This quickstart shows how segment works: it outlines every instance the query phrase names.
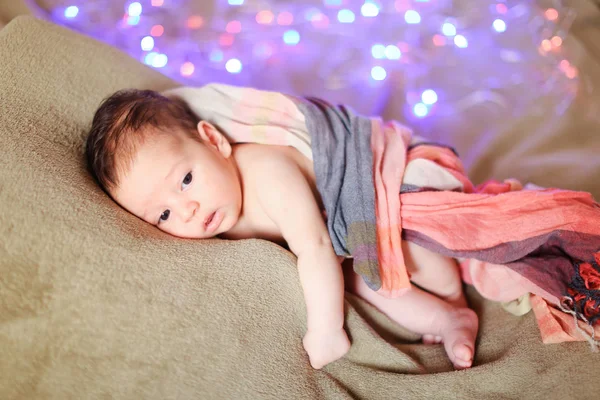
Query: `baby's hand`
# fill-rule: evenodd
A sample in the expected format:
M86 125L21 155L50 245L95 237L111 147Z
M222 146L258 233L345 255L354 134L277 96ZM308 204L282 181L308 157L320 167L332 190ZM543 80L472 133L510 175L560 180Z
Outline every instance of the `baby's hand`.
M303 342L304 348L309 356L311 366L316 369L320 369L332 362L337 360L345 355L348 351L350 347L350 342L343 328L338 330L328 331L307 331L304 337Z

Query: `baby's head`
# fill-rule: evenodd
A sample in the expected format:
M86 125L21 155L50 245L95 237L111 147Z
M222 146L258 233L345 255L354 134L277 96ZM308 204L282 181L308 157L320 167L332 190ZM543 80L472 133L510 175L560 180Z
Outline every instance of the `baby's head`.
M173 235L188 238L208 238L227 231L236 224L240 216L242 200L241 185L236 165L231 155L232 149L226 137L210 124L197 118L182 101L165 97L154 91L130 89L117 92L103 101L95 114L86 144L86 155L89 168L99 184L114 200L131 213Z

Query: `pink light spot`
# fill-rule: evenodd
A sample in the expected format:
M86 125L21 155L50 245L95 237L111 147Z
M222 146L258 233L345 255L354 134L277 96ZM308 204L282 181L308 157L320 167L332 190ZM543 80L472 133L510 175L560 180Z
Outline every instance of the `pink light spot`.
M239 33L241 30L241 22L236 20L229 22L226 27L226 31L229 33Z
M161 25L155 25L151 28L150 34L154 37L161 37L164 32L164 27Z
M204 22L204 19L200 16L193 15L195 16L190 16L187 21L187 27L191 29L198 29L203 26Z
M195 68L193 64L192 63L188 61L183 64L180 69L180 72L182 76L191 76L194 72Z
M442 46L446 44L446 42L445 37L439 34L437 34L433 36L432 40L435 46Z
M545 11L545 16L548 20L553 21L557 20L559 15L557 10L552 8L550 8Z
M230 46L233 44L234 40L234 36L230 34L221 34L219 38L219 44L222 46Z
M260 24L262 24L267 25L272 23L274 19L274 16L272 12L268 10L264 10L257 13L256 17L256 21Z
M277 24L285 26L290 25L292 24L294 19L293 15L289 12L280 12L277 18Z

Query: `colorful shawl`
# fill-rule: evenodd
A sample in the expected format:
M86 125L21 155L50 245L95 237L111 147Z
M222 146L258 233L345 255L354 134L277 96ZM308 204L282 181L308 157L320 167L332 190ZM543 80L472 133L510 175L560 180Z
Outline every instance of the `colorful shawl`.
M410 277L404 263L401 244L403 239L460 261L464 280L473 284L486 297L499 301L514 300L528 293L540 296L546 302L546 307L536 298L532 301L545 342L587 339L594 343L594 329L590 335L576 331L584 326L575 320L574 329L557 329L567 313L592 326L600 317L600 206L589 193L521 186L518 181L488 182L476 187L470 182L456 153L452 148L425 141L400 124L361 116L344 106L334 106L322 100L289 96L280 93L215 84L198 88L177 88L165 94L184 100L199 117L213 123L233 142L248 142L294 146L313 161L318 188L324 203L329 231L336 254L354 258L354 268L371 288L385 296L396 297L410 288ZM554 314L549 311L548 302L563 310Z

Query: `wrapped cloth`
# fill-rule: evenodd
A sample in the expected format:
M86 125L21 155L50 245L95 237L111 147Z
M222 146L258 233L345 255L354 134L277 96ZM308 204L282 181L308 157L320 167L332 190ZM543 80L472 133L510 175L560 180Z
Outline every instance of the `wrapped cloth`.
M211 84L200 88L180 87L164 93L183 100L197 116L217 126L232 143L247 142L293 146L313 161L318 189L324 204L330 235L336 254L354 258L354 268L370 288L385 296L395 297L410 289L410 277L404 263L401 241L407 240L440 254L459 260L465 281L475 286L483 296L497 301L508 302L531 293L540 298L533 301L542 335L546 342L588 339L595 347L595 330L600 333L597 322L600 317L600 206L589 193L522 185L514 179L503 182L489 181L475 187L467 176L458 155L451 147L429 142L412 134L410 129L396 122L361 116L344 106L334 106L320 99L289 96L280 93L218 84ZM564 327L567 314L572 326ZM551 305L559 307L562 311L550 310Z

